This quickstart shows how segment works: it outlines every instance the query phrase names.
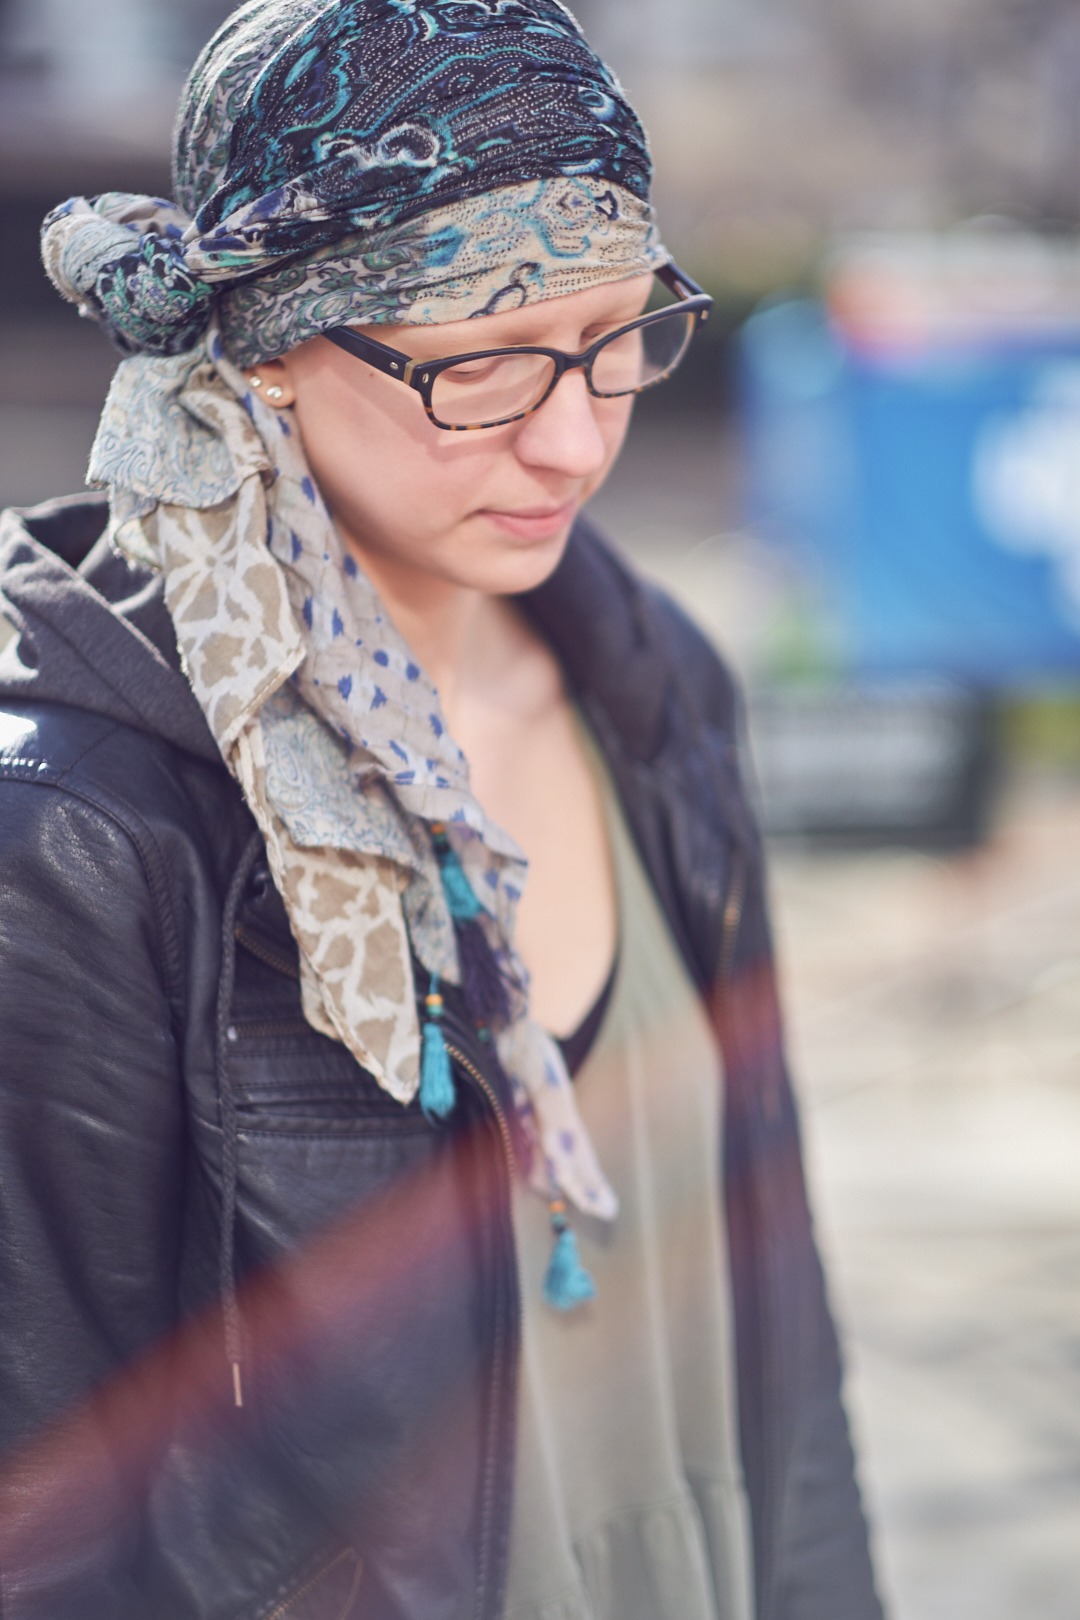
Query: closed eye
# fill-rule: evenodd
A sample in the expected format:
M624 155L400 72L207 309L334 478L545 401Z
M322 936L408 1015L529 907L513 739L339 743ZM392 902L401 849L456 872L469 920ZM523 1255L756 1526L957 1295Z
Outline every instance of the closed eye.
M453 383L472 383L489 377L499 367L501 359L506 357L489 356L466 362L444 370L441 374L441 380Z

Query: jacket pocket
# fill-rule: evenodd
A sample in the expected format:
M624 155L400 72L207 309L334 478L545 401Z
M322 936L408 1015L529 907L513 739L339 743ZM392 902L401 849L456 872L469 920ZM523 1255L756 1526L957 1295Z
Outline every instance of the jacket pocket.
M416 1101L406 1106L385 1092L368 1072L362 1069L344 1046L314 1031L308 1024L266 1020L230 1024L226 1033L229 1080L241 1130L284 1131L322 1130L329 1134L432 1133Z
M361 1583L363 1571L362 1561L353 1549L346 1549L314 1575L309 1577L293 1592L259 1615L258 1620L357 1620L354 1605Z

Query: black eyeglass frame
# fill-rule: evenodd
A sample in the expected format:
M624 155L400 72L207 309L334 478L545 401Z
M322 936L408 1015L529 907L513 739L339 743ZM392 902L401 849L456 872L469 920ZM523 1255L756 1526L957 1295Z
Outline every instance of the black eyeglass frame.
M573 353L541 346L523 345L456 354L428 361L416 359L347 326L331 328L322 334L342 349L419 393L429 420L440 430L459 432L476 431L520 421L542 406L568 370L584 368L587 387L596 398L612 398L641 393L665 380L681 360L698 329L708 320L714 300L671 261L655 271L658 280L678 297L678 303L644 315L604 335L583 352ZM432 395L438 375L463 363L516 354L537 354L552 360L554 368L550 383L540 398L526 410L487 422L472 424L450 424L440 421L433 410ZM675 363L659 376L635 388L612 394L593 388L591 378L592 363L601 349L630 332L664 319L675 312L694 317L687 343Z

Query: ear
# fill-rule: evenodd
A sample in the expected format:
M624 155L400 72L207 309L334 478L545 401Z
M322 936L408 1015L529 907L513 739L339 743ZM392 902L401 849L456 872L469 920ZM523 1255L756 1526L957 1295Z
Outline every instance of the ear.
M251 390L275 409L284 409L295 404L295 392L286 362L275 358L248 369L247 378Z

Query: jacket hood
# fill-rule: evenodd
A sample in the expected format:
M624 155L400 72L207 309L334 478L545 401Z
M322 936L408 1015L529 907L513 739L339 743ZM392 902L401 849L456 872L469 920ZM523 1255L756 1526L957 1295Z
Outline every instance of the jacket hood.
M219 763L221 756L183 670L159 574L115 551L106 534L108 508L105 496L78 495L0 514L0 611L14 624L16 635L0 653L0 701L52 701L91 711L159 737L203 759ZM586 519L578 521L559 566L545 583L518 600L553 649L576 696L605 712L633 754L647 760L658 750L664 733L663 712L670 676L669 661L648 630L649 614L643 611L642 586Z
M0 653L0 701L51 701L90 711L151 734L204 759L220 764L221 756L181 667L172 621L165 606L161 580L153 571L122 556L110 545L105 532L109 510L105 496L73 496L25 510L12 509L0 515L0 608L16 631Z

